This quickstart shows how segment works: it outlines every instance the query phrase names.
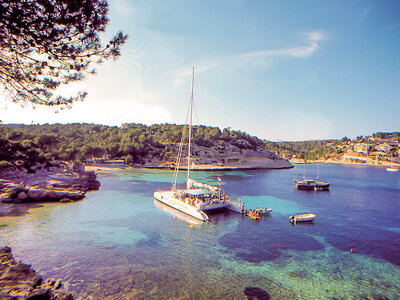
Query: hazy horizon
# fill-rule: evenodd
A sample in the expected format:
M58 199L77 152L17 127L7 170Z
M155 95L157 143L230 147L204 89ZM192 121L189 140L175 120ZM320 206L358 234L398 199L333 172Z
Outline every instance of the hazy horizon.
M224 128L218 126L199 124L193 126L198 126L217 127L222 131L223 129L227 129L235 131L241 131L246 133L252 136L254 136L262 140L273 142L301 142L305 141L324 140L340 140L345 137L346 137L352 140L358 138L356 137L361 136L361 134L353 137L346 135L340 138L313 139L307 140L269 140L252 134L239 129L234 129L230 127ZM116 127L121 128L122 124L118 125L111 125L96 123L79 122L63 123L41 123L43 124L38 123L34 124L14 123L0 123L0 127L2 125L22 125L26 126L57 125L63 125L82 124L106 126L112 127ZM154 123L149 125L141 123L127 123L130 124L145 125L147 126L167 124L174 125L183 126L188 124L178 123ZM382 131L376 131L362 136L366 137L367 136L371 136L376 133L381 132ZM387 133L400 132L400 131L392 131L386 132Z

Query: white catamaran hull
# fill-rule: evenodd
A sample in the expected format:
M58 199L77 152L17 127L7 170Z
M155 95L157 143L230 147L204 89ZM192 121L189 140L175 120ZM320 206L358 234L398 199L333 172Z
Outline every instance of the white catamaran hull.
M200 209L203 211L219 209L225 208L229 205L228 204L227 202L221 202L217 203L213 202L215 203L206 204L202 204L200 205Z
M176 198L176 192L172 191L156 191L158 192L154 192L154 198L159 201L177 210L187 214L193 217L203 221L208 221L208 216L201 210L195 206L185 202L185 201Z
M156 199L154 199L154 203L155 207L172 215L174 218L184 222L185 223L191 226L198 226L203 224L205 222L202 220L200 220L192 216L182 212L172 207L161 202Z
M238 201L236 202L230 201L228 204L227 209L228 209L234 212L241 213L241 214L244 213L244 203Z
M226 200L228 201L218 203L208 204L203 204L199 207L202 211L206 211L220 209L227 209L231 211L239 213L243 213L244 209L244 208L241 204L233 202L229 200Z

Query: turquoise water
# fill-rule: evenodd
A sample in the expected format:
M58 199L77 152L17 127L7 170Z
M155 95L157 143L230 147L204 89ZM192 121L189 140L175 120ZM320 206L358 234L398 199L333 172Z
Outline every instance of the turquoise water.
M137 170L123 170L98 173L102 185L99 191L89 193L83 201L65 204L49 204L30 210L30 215L14 218L0 218L0 241L0 245L11 245L16 259L30 264L45 277L61 278L69 290L85 299L247 299L246 294L257 293L266 299L297 299L400 299L400 174L380 168L320 165L321 180L329 180L332 184L330 192L309 192L296 190L291 179L303 176L303 166L288 170L264 170L225 172L195 172L192 178L217 185L217 177L222 177L224 190L234 197L240 196L248 208L272 207L273 213L257 222L235 213L223 212L211 214L209 223L201 223L154 202L152 195L154 190L169 189L172 175L171 171ZM292 226L287 219L291 213L314 212L317 216L313 224ZM316 165L306 165L307 176L316 176Z

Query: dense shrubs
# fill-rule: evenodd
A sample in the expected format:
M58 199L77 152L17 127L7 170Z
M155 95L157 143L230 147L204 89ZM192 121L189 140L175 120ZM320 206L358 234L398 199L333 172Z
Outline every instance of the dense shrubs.
M12 162L19 160L25 161L26 168L31 168L33 164L53 159L70 161L75 160L84 160L96 157L107 157L111 159L121 158L131 163L142 163L146 158L157 157L163 160L173 160L176 153L177 145L181 139L184 125L168 124L157 124L149 126L141 124L130 124L123 129L122 128L93 124L70 124L66 125L58 124L46 125L0 125L0 159ZM192 131L192 139L195 145L206 147L219 147L222 151L227 144L234 144L243 149L255 149L259 147L265 148L262 141L243 132L226 129L222 131L217 127L193 126Z

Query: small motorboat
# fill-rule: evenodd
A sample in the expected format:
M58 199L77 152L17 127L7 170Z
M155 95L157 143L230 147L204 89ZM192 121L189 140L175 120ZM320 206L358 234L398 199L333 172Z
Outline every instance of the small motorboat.
M386 170L390 172L396 172L400 169L399 168L395 166L390 166L392 167L387 167Z
M392 172L396 172L400 169L398 168L400 167L393 165L393 155L391 155L391 161L392 165L391 165L386 168L387 171Z
M259 214L262 215L269 215L272 211L272 209L270 208L261 208L263 209L258 209Z
M292 215L289 217L289 221L292 223L303 222L312 222L316 216L315 214L311 213L307 213L305 214L300 214Z
M261 218L260 214L258 210L248 210L250 211L246 211L246 215L250 218L254 219L255 220L260 220Z

